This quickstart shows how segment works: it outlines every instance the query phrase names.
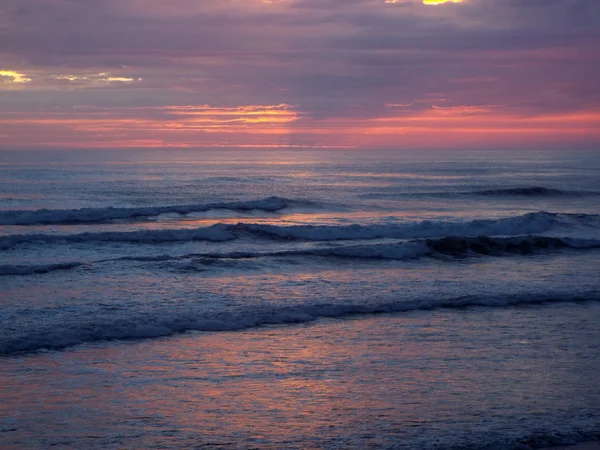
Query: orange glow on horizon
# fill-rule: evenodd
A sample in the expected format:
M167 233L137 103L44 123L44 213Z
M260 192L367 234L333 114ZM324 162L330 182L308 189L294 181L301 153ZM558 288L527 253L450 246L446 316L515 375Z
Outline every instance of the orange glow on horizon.
M217 107L201 105L108 109L88 107L80 107L66 111L14 112L0 112L0 127L3 131L3 145L8 148L12 145L28 147L285 147L324 148L373 147L458 147L476 142L497 143L518 143L520 139L553 143L573 139L591 143L599 140L600 110L533 115L511 110L503 105L482 105L432 106L426 109L413 111L388 105L385 115L377 117L343 117L313 118L287 104L274 105L247 105L235 107ZM29 139L23 143L24 135Z

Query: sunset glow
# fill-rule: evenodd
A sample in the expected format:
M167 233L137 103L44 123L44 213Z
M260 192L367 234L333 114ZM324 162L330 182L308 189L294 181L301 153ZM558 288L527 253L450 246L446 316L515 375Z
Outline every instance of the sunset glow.
M418 147L515 146L521 133L531 147L572 145L588 148L600 143L600 94L596 86L600 57L595 21L596 3L575 1L582 7L572 10L562 1L527 6L490 0L387 0L382 2L333 0L325 5L314 0L177 2L167 8L157 0L70 6L61 1L49 0L43 13L30 1L9 0L0 9L6 15L0 48L5 66L0 72L0 128L5 148L136 146L261 146ZM96 15L119 18L108 32L91 18ZM64 35L55 33L51 17L65 17ZM334 10L345 12L332 22Z
M14 71L4 70L0 70L0 80L6 83L27 83L32 80L26 76L28 75Z

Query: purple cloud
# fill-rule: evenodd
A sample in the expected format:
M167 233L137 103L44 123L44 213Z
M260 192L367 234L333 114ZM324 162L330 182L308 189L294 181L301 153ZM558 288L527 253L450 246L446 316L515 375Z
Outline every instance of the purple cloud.
M6 81L0 84L3 111L31 111L35 109L70 108L83 105L106 108L155 107L208 104L222 106L293 104L301 114L296 124L312 120L373 118L389 115L388 104L410 104L402 114L426 113L434 105L500 105L503 112L530 116L553 113L569 114L600 109L600 91L596 88L600 65L600 3L586 0L467 0L463 3L426 6L421 1L407 0L389 3L384 0L212 0L175 0L168 3L158 0L4 0L0 6L0 48L4 69L23 73L32 80L22 87Z

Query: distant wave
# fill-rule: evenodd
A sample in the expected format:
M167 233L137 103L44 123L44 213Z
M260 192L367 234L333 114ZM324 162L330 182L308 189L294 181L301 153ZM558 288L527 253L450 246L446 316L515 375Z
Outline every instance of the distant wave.
M456 236L504 236L537 234L549 231L558 226L567 226L571 229L578 226L600 228L599 215L571 214L559 214L544 212L536 212L508 218L477 220L463 222L433 221L428 220L410 223L363 225L306 225L284 226L263 224L239 223L234 225L218 224L209 227L194 229L160 230L144 230L129 232L95 232L65 235L33 234L1 236L0 241L0 249L8 249L22 243L41 242L51 243L58 242L80 242L107 241L141 243L179 242L200 240L215 241L226 241L249 235L266 239L281 239L315 241L360 240L387 238L407 239L420 238L434 238Z
M475 191L474 193L478 195L489 196L510 196L533 197L546 197L569 196L579 196L600 195L599 193L588 191L572 191L556 189L539 186L532 186L528 187L503 188Z
M513 217L494 219L481 219L462 222L436 221L425 220L416 222L364 225L357 224L343 225L302 225L286 226L263 224L252 224L242 223L225 227L235 236L248 234L270 239L282 239L312 241L365 240L387 238L405 239L450 237L459 236L508 236L537 234L547 232L560 227L567 227L572 230L578 227L600 229L600 215L578 214L560 214L544 212L536 212Z
M288 206L289 200L278 197L271 197L260 200L239 202L181 205L146 207L128 208L116 208L112 207L102 208L87 208L67 210L49 210L45 209L30 211L15 210L9 211L0 211L0 225L28 225L94 223L120 219L130 219L156 216L161 214L170 213L188 214L194 212L200 212L217 209L224 209L241 211L260 210L273 212L280 210Z
M66 263L62 263L42 265L0 265L0 276L17 275L25 275L49 273L55 271L72 269L83 265L83 263L77 262L68 262Z
M7 249L22 243L42 242L46 243L67 242L73 243L90 242L119 242L142 243L160 243L202 240L207 241L227 241L235 238L228 225L217 224L209 227L196 229L160 230L144 230L129 232L93 232L65 235L33 234L4 236L0 237L0 249Z
M429 192L425 191L421 192L372 192L358 195L359 198L368 199L379 199L388 200L393 199L428 198L432 197L439 198L448 198L448 199L469 197L473 196L480 197L529 197L533 198L554 197L587 197L600 196L600 191L572 190L566 190L551 188L540 186L526 186L522 187L501 188L467 191L437 191Z
M566 296L561 293L546 293L496 296L464 296L442 299L427 298L408 301L400 301L367 305L359 303L349 304L322 303L309 305L257 307L249 307L246 311L210 313L203 311L169 314L167 310L152 316L128 316L124 314L102 318L94 317L79 319L73 323L66 323L61 327L38 328L30 333L13 338L0 337L0 355L7 355L44 349L59 349L80 344L100 341L153 338L167 336L191 330L213 332L240 330L268 325L304 323L323 318L340 318L351 315L368 314L395 313L422 310L434 310L440 308L461 308L477 306L492 307L504 307L525 304L533 304L555 302L600 301L600 291L590 291L577 295Z

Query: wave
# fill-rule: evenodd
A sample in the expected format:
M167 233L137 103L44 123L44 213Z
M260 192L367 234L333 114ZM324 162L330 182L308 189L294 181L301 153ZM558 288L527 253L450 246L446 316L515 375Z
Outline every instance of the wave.
M458 257L475 255L498 256L519 254L526 255L541 251L554 250L567 248L576 249L591 249L600 247L600 240L567 239L539 236L532 236L501 238L497 238L486 236L478 236L474 237L446 237L437 239L417 240L402 243L366 245L311 250L302 252L316 255L349 257L356 258L411 259L426 256L434 257L439 256L447 256Z
M42 265L0 265L0 276L40 274L63 270L69 270L84 265L80 262L65 262L67 263L62 263Z
M364 259L410 260L426 257L435 258L447 257L492 256L503 256L526 255L561 249L586 250L600 248L600 240L532 236L497 238L485 236L469 237L451 237L380 244L352 245L266 252L191 253L180 255L127 256L85 263L88 267L93 264L121 261L146 262L190 261L177 268L183 271L202 271L215 266L231 267L235 260L244 260L274 257L305 256ZM65 263L42 265L0 265L0 276L8 276L42 274L56 271L74 269L85 264L81 262L69 262Z
M19 244L37 242L51 243L62 242L74 243L91 242L117 242L140 243L156 243L179 242L195 241L199 240L216 242L236 239L230 230L231 227L223 224L217 224L210 227L195 229L159 230L144 230L129 232L89 232L77 234L65 235L32 234L20 235L12 235L0 237L0 249L9 249Z
M29 211L18 210L0 211L0 225L23 225L64 224L95 223L121 219L133 219L143 217L150 217L168 213L188 214L194 212L200 212L217 209L223 209L239 211L261 210L271 212L280 210L289 205L289 200L279 197L269 197L264 199L252 201L198 204L127 208L117 208L113 207L101 208L87 208L67 210L49 210L45 209Z
M600 216L587 214L563 214L544 212L536 212L513 217L494 219L482 219L462 222L436 221L424 220L419 222L387 224L363 225L358 224L329 226L330 225L307 225L285 226L262 224L246 224L242 223L235 225L232 231L236 233L248 233L272 239L284 239L314 241L359 240L390 238L402 239L421 238L435 238L451 236L508 236L538 234L561 228L567 228L572 231L578 227L600 229Z
M476 237L450 237L402 242L379 244L338 246L334 247L264 252L195 253L186 254L177 256L161 255L153 256L128 256L104 261L121 261L162 262L192 260L193 264L185 264L184 269L192 268L205 270L204 266L213 266L216 261L255 259L270 257L305 256L336 257L362 259L375 259L408 260L426 257L462 257L483 255L488 256L502 256L527 255L547 251L558 250L567 248L580 250L600 248L600 240L562 238L555 238L540 236L528 236L517 238L496 238L484 236Z
M563 190L538 186L531 186L527 187L504 188L475 191L473 194L487 196L510 196L533 197L547 197L570 196L581 196L600 195L600 193L589 191L573 191Z
M311 248L265 252L255 251L240 251L217 253L190 253L181 255L129 256L99 262L125 261L167 263L162 268L179 272L203 272L208 270L226 268L244 271L258 269L257 260L265 258L316 257L368 260L387 260L406 261L424 258L441 259L449 263L449 258L484 257L510 257L548 253L564 249L577 250L590 250L600 248L600 240L567 238L558 238L532 235L523 237L499 238L485 236L469 237L445 237L445 238L374 244L336 246L324 248ZM294 264L295 260L276 260L278 266L290 263ZM260 261L265 264L273 264L273 261Z
M600 228L599 216L582 214L560 214L544 212L537 212L509 218L477 220L463 222L431 221L427 220L413 223L363 225L302 225L286 226L262 224L240 223L234 225L218 224L203 228L193 229L158 230L143 230L131 232L93 232L65 235L32 234L1 236L0 241L0 249L8 249L22 243L41 242L77 242L108 241L138 243L156 243L204 240L211 241L227 241L250 235L266 239L278 239L312 241L363 240L386 238L406 239L421 238L435 238L451 236L507 236L537 234L547 232L561 226L572 229L578 226Z
M373 192L357 195L362 199L378 199L388 200L392 199L397 200L416 198L433 198L462 199L473 196L480 197L530 197L534 198L551 197L589 197L600 196L600 192L596 191L576 190L566 190L551 188L540 186L525 186L523 187L501 188L464 191L454 191L450 190L444 191L401 192L390 192L386 190L383 192Z
M168 336L188 331L219 332L234 331L270 325L277 325L305 323L324 318L341 318L353 315L395 313L446 308L487 307L505 307L526 304L536 304L556 302L569 302L600 301L600 291L590 291L575 296L562 293L508 295L487 297L469 295L444 299L427 298L407 301L397 301L373 305L320 303L310 305L255 307L242 312L226 312L214 313L187 311L183 313L169 315L167 311L159 312L155 316L133 317L113 316L101 318L91 317L79 319L73 324L66 323L59 327L37 328L32 334L0 340L0 355L8 355L45 349L60 349L76 345L101 341L143 339Z
M566 215L543 212L536 212L514 217L495 219L483 219L464 222L436 221L426 220L414 223L363 225L356 224L335 226L319 225L308 225L284 226L261 224L237 224L249 232L269 237L315 241L347 240L389 238L430 238L448 236L503 235L510 235L540 233L548 231L561 222L561 217Z

